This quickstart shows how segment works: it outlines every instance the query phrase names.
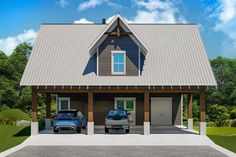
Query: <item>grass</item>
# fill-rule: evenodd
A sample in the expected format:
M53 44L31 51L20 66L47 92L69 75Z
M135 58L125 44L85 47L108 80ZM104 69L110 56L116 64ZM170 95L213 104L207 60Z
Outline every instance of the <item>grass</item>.
M5 110L1 112L0 113L0 119L3 120L9 120L13 121L22 120L30 120L30 117L25 113L19 109L7 109L9 110Z
M23 142L30 134L30 127L19 127L12 125L0 125L0 152L1 152L17 145Z
M236 127L207 127L207 135L212 141L221 146L227 149L236 153ZM195 128L193 129L198 131L198 127L193 127Z

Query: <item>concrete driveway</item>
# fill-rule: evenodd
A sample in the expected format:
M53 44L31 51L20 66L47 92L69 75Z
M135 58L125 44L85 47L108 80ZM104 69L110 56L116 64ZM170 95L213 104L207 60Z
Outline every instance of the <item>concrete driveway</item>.
M8 156L9 157L157 157L155 156L162 157L225 157L227 156L218 151L208 146L125 146L127 147L121 146L28 146Z
M40 134L31 136L21 144L0 154L0 156L29 156L50 156L50 154L55 154L52 156L58 156L57 152L66 156L79 156L86 157L85 154L89 156L95 155L115 157L116 153L112 153L117 151L119 156L132 156L134 154L138 157L138 155L143 156L157 156L158 152L162 154L157 157L166 156L170 157L174 155L187 156L197 156L204 157L213 156L211 157L225 156L236 157L235 153L233 153L217 145L206 136L198 135L195 131L190 131L185 128L171 127L164 127L152 128L152 134L148 135L141 135L142 128L138 127L133 127L130 134L126 134L122 131L116 130L108 134L104 134L104 127L95 127L95 135L86 135L86 129L80 134L70 131L60 132L59 134L55 134L50 130L41 132Z

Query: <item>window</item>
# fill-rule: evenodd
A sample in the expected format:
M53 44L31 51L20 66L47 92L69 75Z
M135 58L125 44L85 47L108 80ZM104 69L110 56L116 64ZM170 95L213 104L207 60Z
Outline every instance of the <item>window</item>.
M62 110L66 110L70 109L70 98L68 97L60 97L59 100L59 111Z
M136 113L136 99L134 98L128 97L124 98L120 97L116 97L118 98L115 98L115 109L125 109L127 112L129 116L129 120L132 125L135 125Z
M126 55L125 51L112 51L112 58L111 56L112 60L112 74L125 74L126 72Z

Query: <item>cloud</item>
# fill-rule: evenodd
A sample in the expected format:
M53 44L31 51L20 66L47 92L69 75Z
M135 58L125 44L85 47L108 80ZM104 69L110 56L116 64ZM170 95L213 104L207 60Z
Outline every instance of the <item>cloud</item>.
M103 0L88 0L88 1L81 3L78 8L80 11L86 10L87 9L97 7L95 6L99 5L103 3Z
M107 4L107 5L112 7L118 9L122 7L120 4L112 2L111 0L88 0L88 1L80 3L79 7L78 8L79 11L83 11L90 8L95 8L95 7L104 3Z
M28 29L30 30L26 30L22 33L18 35L13 37L9 36L10 37L0 39L0 50L7 54L8 55L10 55L16 47L19 44L25 42L31 43L33 44L36 38L37 34L37 32L32 29Z
M213 29L214 31L218 31L224 33L226 37L223 42L222 45L222 54L226 56L232 57L236 57L236 0L218 0L216 7L214 7L209 11L212 12L210 16L211 18L215 18L215 24Z
M73 22L78 24L79 23L93 23L93 22L88 20L85 18L82 18L80 19Z
M131 0L133 7L137 8L136 14L135 16L130 18L126 18L127 23L174 23L178 22L185 23L187 22L184 17L179 13L181 12L177 9L178 3L177 1L171 0L164 1L160 0L146 0L148 1L140 0ZM117 7L121 8L121 5L113 2L110 0L88 0L88 1L81 3L78 8L81 11L91 8L93 8L104 3L105 3L109 6ZM107 18L107 24L111 21L114 16Z
M168 1L152 0L145 1L137 0L132 0L133 4L138 8L134 17L129 18L125 18L125 20L129 23L178 23L176 22L185 23L187 22L183 16L181 15L180 15L179 11L176 7L172 1ZM113 15L106 20L107 24L108 23L115 17Z
M64 8L69 5L69 2L66 0L59 0L58 3L62 8Z
M170 1L152 0L145 1L141 0L133 0L134 5L138 7L138 9L136 12L136 16L135 16L132 18L131 18L130 22L139 23L175 23L177 22L186 23L186 21L185 19L180 13L176 6L177 6L177 3L174 3L174 1Z

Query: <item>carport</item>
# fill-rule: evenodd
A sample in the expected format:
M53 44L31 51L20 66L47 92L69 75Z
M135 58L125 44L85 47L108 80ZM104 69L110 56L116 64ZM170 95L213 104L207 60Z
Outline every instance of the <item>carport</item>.
M113 96L114 101L125 97L125 100L129 98L135 98L136 106L135 114L136 116L134 126L139 126L138 133L141 133L140 127L142 131L142 134L146 135L157 132L153 129L162 126L169 126L182 125L181 120L177 120L172 117L181 117L182 113L180 109L174 110L174 106L177 102L177 98L172 95L179 95L178 101L181 102L181 98L183 94L188 94L188 129L192 130L193 123L192 112L192 102L193 94L200 94L200 113L199 117L200 121L199 128L200 126L200 134L205 135L206 124L205 121L205 87L153 87L145 86L139 87L135 86L131 86L123 87L125 86L112 87L108 86L102 87L91 87L87 86L77 87L66 87L32 87L32 124L31 131L32 135L38 134L37 109L38 93L46 93L46 117L45 119L46 129L50 129L51 123L51 94L66 94L70 96L72 94L83 94L83 98L84 111L88 121L87 126L87 134L89 135L93 134L97 132L94 128L96 120L100 118L99 122L103 121L104 117L100 116L99 111L104 116L107 111L101 110L101 103L107 100L112 95L117 95L117 98ZM154 108L152 99L162 98L160 99L163 100L172 99L171 115L172 119L170 123L169 122L164 124L161 123L157 126L158 121L155 122L153 119L153 111L158 111L162 108ZM157 114L163 115L167 113L165 109L161 112L157 112ZM154 115L154 119L162 119L158 115ZM133 128L135 131L135 127L131 127L131 133ZM181 108L180 104L177 108ZM112 106L116 103L113 102Z

